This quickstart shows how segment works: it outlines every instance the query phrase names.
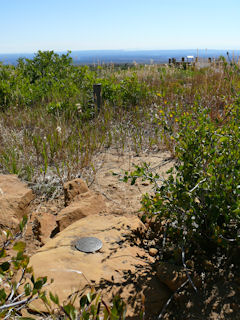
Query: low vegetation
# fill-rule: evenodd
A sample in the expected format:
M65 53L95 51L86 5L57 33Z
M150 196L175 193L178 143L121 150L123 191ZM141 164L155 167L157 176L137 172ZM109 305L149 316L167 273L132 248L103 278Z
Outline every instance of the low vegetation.
M119 153L132 152L136 154L163 149L169 150L176 162L164 180L151 169L151 164L146 163L136 168L135 172L125 172L122 177L125 182L130 179L133 185L138 178L150 181L153 185L153 192L142 197L142 220L151 219L152 227L162 245L161 257L182 264L186 267L185 258L186 254L195 263L197 271L202 272L204 268L198 258L205 254L214 261L223 255L226 266L231 264L235 251L239 250L240 232L240 116L240 67L235 61L228 62L221 58L219 64L212 64L204 68L190 66L185 69L172 66L136 65L125 68L112 65L87 67L73 66L70 54L60 56L52 52L39 52L33 60L20 59L16 67L0 65L0 169L2 173L13 173L32 184L34 191L54 196L64 181L84 174L85 170L94 175L93 156L107 148L117 148ZM2 280L10 283L10 294L0 289L0 313L6 303L11 304L3 313L7 315L12 309L11 305L24 297L15 295L19 286L13 280L9 261L4 261L0 266ZM98 319L100 295L92 293L79 301L82 308L80 319ZM46 279L31 279L32 284L25 284L25 295L27 303L35 296L42 298L45 303L50 303L40 289L45 285ZM22 244L18 243L15 248L19 253L11 261L18 270L20 264L25 275L29 271ZM112 314L124 314L124 306L120 300L116 299L111 310L105 305L106 319L119 319ZM102 108L98 113L93 99L92 86L96 83L102 83ZM77 319L76 311L70 304L59 308L71 319ZM58 305L58 297L50 296L50 300ZM5 259L5 246L3 244L1 258Z

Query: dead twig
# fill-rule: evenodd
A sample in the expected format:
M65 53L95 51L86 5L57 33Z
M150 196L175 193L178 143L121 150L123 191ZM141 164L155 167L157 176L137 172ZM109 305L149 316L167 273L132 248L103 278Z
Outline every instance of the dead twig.
M185 253L183 245L182 248L182 261L184 269L184 271L185 271L189 281L190 282L192 286L196 293L198 291L191 278L189 274L188 269L185 262Z
M165 313L166 309L172 300L175 294L179 293L182 289L189 281L189 279L188 279L175 291L167 301L158 317L158 320L162 318Z

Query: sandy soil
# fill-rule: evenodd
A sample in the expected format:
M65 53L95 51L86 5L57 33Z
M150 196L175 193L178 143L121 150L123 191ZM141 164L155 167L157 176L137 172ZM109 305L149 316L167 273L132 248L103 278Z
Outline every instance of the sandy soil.
M134 170L134 165L140 165L145 162L150 163L155 172L159 174L161 177L165 177L167 171L173 166L173 160L169 152L159 152L146 155L135 156L131 154L124 155L120 155L112 150L110 150L103 154L99 155L97 159L95 160L98 167L94 179L91 184L90 188L102 194L105 198L108 207L109 213L117 213L121 214L130 213L137 213L141 206L141 198L144 193L151 192L152 188L148 181L143 181L139 178L133 187L129 183L123 183L118 176L113 175L112 173L122 174L126 171Z

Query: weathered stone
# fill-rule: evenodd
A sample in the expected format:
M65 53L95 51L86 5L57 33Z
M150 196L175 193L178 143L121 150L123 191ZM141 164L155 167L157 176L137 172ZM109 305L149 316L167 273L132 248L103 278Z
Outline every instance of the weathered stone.
M53 230L56 228L56 216L52 215L54 214L46 213L42 213L41 215L36 218L39 223L39 240L40 240L42 244L46 244L49 240Z
M160 281L166 285L171 291L175 292L187 279L187 275L183 267L180 267L168 262L159 262L157 266L157 275ZM195 274L192 275L190 271L189 273L193 282L196 287L199 287L201 284L201 279Z
M114 294L120 293L121 296L127 304L129 317L133 317L138 315L142 304L142 293L145 297L145 301L146 313L159 312L166 301L169 297L170 291L163 285L158 280L151 267L153 259L144 249L135 245L132 238L136 237L135 231L144 229L144 226L136 216L91 215L80 220L71 225L52 239L35 254L31 257L30 262L34 270L35 276L47 276L49 280L54 278L54 282L44 289L58 295L61 303L68 298L70 294L77 291L80 293L90 290L89 285L93 285L97 290L100 289L103 293L104 299L109 302ZM99 251L94 253L85 253L75 249L75 244L79 237L87 237L90 236L96 237L102 241L103 245ZM42 303L34 302L31 307L44 311L44 307Z
M88 191L81 194L76 195L72 201L69 206L60 211L57 217L57 223L59 230L60 232L71 224L87 216L97 214L106 210L106 206L102 196L92 191Z
M23 216L29 212L29 206L30 202L34 199L33 191L27 187L27 185L19 180L16 175L0 175L0 228L5 228L16 229Z
M89 190L86 184L82 179L78 178L64 184L64 190L65 206L69 205L70 203L77 195L85 193L89 191Z

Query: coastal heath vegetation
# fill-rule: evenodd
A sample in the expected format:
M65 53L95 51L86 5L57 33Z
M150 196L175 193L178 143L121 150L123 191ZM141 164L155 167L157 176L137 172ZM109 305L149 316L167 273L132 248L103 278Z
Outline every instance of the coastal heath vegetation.
M152 193L142 196L142 220L150 220L160 240L162 259L172 260L181 264L186 268L185 257L193 261L201 273L204 269L202 257L207 257L215 264L221 259L227 264L223 267L234 265L239 251L240 239L240 135L240 68L236 63L229 64L221 57L221 67L198 70L198 76L204 81L197 84L193 100L191 87L191 94L186 101L180 93L176 95L174 104L162 91L157 95L163 100L158 105L158 111L155 120L159 127L164 144L172 154L175 160L174 166L169 170L167 178L162 179L148 163L136 167L134 171L124 173L120 178L125 182L130 181L133 186L137 179L148 180L153 186Z
M168 177L155 190L156 194L143 197L143 211L161 217L165 217L169 224L168 231L175 241L180 238L184 241L188 238L197 242L210 240L226 246L228 237L238 242L238 224L240 208L239 191L239 142L240 72L239 65L233 61L229 63L222 57L215 63L203 68L192 65L186 68L169 65L148 65L116 66L112 65L92 66L74 66L70 53L59 55L51 51L43 52L39 51L33 59L19 59L16 66L0 64L0 134L0 169L2 173L12 173L31 183L36 192L52 194L61 187L64 181L80 176L87 170L93 175L94 171L92 159L96 154L110 148L116 148L120 153L133 152L137 155L141 152L155 151L164 148L169 150L175 160L175 165ZM92 88L94 83L100 83L102 87L102 106L99 113L94 103ZM139 167L137 176L149 170L145 165L144 170ZM132 184L136 177L132 172ZM126 173L125 180L129 179Z
M0 127L1 138L0 143L0 170L4 173L13 173L35 186L35 191L52 193L62 182L83 174L86 168L93 171L92 160L93 156L107 148L112 147L123 153L128 150L137 154L151 150L159 150L163 145L174 153L174 147L170 132L165 131L161 136L160 128L164 125L158 121L161 112L165 112L165 128L172 128L173 116L174 112L186 112L196 105L209 107L209 111L214 117L221 111L224 105L232 105L236 96L236 92L239 88L239 75L234 66L222 64L199 69L192 66L186 69L169 66L148 65L116 66L112 65L86 66L74 66L69 52L62 55L49 51L45 52L39 51L33 59L19 59L16 66L0 64L0 110L1 114ZM100 83L102 87L102 108L98 114L94 102L92 88L94 83Z
M133 148L137 151L141 149L141 141L146 127L141 120L143 111L143 106L153 99L152 93L147 84L139 78L135 72L128 74L121 71L112 71L111 67L101 68L103 67L90 68L86 66L73 66L71 57L67 54L60 56L52 51L48 52L39 51L33 59L19 59L17 66L0 65L0 104L1 120L0 167L2 172L15 174L27 181L34 182L42 190L45 182L54 181L59 184L64 180L80 175L83 169L91 165L91 157L104 148L117 144L117 148L123 151L129 145L128 136L134 140ZM97 114L93 100L93 83L101 83L103 105L99 115Z
M175 162L166 179L161 179L147 163L136 167L135 172L125 172L121 178L125 181L131 180L133 185L139 177L154 184L152 192L143 196L142 205L143 221L150 217L155 231L162 243L161 257L185 265L185 254L196 262L197 257L215 252L225 256L230 266L235 250L239 249L240 183L240 122L239 118L240 98L240 73L239 64L221 59L217 62L201 68L193 65L185 67L170 65L146 65L116 66L112 65L86 66L74 66L69 53L60 56L52 51L46 52L39 51L33 59L20 59L16 66L0 64L0 173L13 173L29 183L37 193L43 193L49 196L55 195L65 181L82 175L87 171L94 175L93 157L109 148L115 148L120 153L131 152L136 155L165 149L170 152ZM33 294L44 299L39 290L46 284L46 279L33 280L30 288L25 289L26 299L32 299ZM92 88L95 83L102 84L102 107L99 113L94 103ZM24 246L20 243L17 247L17 258L10 261L22 265L23 271L27 266L27 258L23 255ZM2 277L11 281L11 263L3 261L0 266ZM92 296L82 298L83 306L92 306L100 297L91 292ZM0 291L0 306L4 306L9 297L9 293ZM64 311L68 318L74 319L76 311L71 305ZM124 313L124 306L116 299L117 312ZM49 297L53 303L58 304L57 296ZM13 292L18 285L12 283ZM6 258L3 248L1 258ZM203 270L200 264L198 270ZM10 297L17 298L10 293Z

